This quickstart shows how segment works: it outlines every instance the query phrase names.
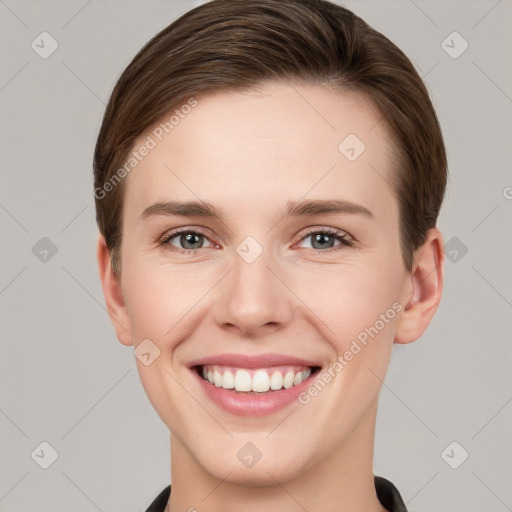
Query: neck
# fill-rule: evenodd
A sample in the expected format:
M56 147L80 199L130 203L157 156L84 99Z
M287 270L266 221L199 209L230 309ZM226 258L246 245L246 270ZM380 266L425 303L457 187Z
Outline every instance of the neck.
M179 440L171 434L171 473L172 491L165 512L173 512L193 510L213 512L233 512L241 510L248 512L280 512L284 510L303 512L347 512L355 510L364 510L368 512L386 512L377 497L374 485L373 464L373 447L376 413L376 404L362 419L347 440L313 466L298 470L296 476L284 481L272 480L270 484L261 486L242 485L232 481L229 474L223 479L217 478L203 468ZM266 472L271 475L271 470Z

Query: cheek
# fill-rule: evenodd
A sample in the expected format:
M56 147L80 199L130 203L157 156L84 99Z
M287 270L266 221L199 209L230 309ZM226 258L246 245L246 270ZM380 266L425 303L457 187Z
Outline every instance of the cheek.
M126 306L131 322L135 343L139 342L147 337L163 348L168 349L167 345L180 337L180 333L185 329L189 329L189 319L194 317L197 307L205 301L205 296L212 288L216 281L216 274L212 271L206 271L192 266L178 265L173 266L160 263L147 264L142 261L132 261L130 266L126 265L127 272L126 281Z
M367 339L380 338L392 336L396 315L397 301L400 295L400 288L397 277L398 269L388 268L383 273L382 268L387 268L381 263L355 263L337 264L315 269L303 269L295 274L293 288L316 316L315 326L323 326L322 331L338 354L350 349L353 340L358 339L363 343Z

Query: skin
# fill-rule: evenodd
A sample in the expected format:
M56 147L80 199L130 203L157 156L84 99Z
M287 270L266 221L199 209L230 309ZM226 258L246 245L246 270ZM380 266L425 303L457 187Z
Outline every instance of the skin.
M385 511L376 497L373 480L373 447L378 395L385 376L393 343L411 343L425 331L440 302L443 280L442 235L436 228L429 231L425 244L416 251L412 272L405 269L399 242L399 217L397 199L389 184L393 172L391 139L377 109L360 93L335 93L317 85L276 83L251 92L222 93L199 98L197 107L131 171L126 180L120 277L111 271L109 254L101 234L98 240L98 265L107 306L120 343L136 348L144 339L150 339L161 352L149 367L136 360L141 381L151 402L171 433L171 494L168 511L232 511ZM280 412L259 417L240 416L225 412L207 398L185 365L192 359L229 352L252 354L275 352L319 361L328 369L366 326L372 326L397 300L404 308L306 405L295 403ZM149 204L169 200L206 200L222 209L222 219L155 216L139 222L138 217ZM361 205L373 212L373 218L360 214L333 214L281 218L288 199L340 199ZM207 236L199 241L196 255L174 253L171 249L192 250L177 236L164 247L157 243L165 234L178 227L203 228ZM336 240L330 246L315 245L306 228L336 228L355 240L351 248ZM339 143L352 132L364 142L366 150L352 163L338 150ZM235 249L249 235L264 249L261 255L249 265ZM255 444L263 457L249 469L236 456L247 442ZM139 138L136 147L146 139L150 131Z

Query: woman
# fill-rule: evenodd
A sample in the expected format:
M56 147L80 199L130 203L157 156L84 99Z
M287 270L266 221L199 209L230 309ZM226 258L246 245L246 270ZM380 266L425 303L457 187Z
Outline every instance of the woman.
M183 511L406 511L400 492L389 480L373 474L373 446L378 397L394 343L411 343L424 333L440 302L443 282L443 241L436 224L446 185L447 161L440 126L425 87L408 58L388 39L345 8L323 0L215 0L186 13L150 40L123 72L110 98L97 143L94 160L96 209L99 229L98 262L105 299L120 343L134 348L140 378L151 403L170 430L172 490L166 486L147 511Z

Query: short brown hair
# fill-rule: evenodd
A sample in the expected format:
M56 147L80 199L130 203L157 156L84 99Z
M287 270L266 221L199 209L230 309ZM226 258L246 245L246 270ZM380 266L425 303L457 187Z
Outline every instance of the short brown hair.
M293 80L326 86L338 92L357 91L370 98L379 109L396 145L394 157L397 164L393 185L399 203L401 248L405 267L411 271L414 252L425 241L428 230L435 226L446 188L447 160L441 129L427 90L411 62L397 46L349 10L326 0L214 0L187 12L151 39L137 54L117 81L106 109L94 153L94 180L97 223L106 240L114 271L119 272L125 180L121 180L105 195L105 184L110 183L127 158L136 139L164 116L194 96L225 91L247 90L272 81Z

